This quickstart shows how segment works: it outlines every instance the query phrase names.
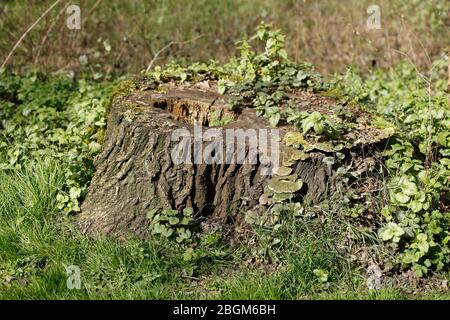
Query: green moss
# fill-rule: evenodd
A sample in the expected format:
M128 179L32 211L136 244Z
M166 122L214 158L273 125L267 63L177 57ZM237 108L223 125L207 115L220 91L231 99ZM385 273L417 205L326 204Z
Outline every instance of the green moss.
M345 93L339 88L336 87L328 90L326 90L321 92L321 96L322 94L323 96L333 98L337 100L343 100L341 99L345 98Z
M133 81L129 80L125 80L123 81L118 83L112 90L110 97L110 99L105 109L105 118L108 119L109 115L112 105L113 100L117 97L121 96L125 96L131 94L135 88L135 84Z
M105 134L106 130L104 129L100 129L97 134L96 136L97 140L97 144L98 142L101 146L103 143L105 138Z

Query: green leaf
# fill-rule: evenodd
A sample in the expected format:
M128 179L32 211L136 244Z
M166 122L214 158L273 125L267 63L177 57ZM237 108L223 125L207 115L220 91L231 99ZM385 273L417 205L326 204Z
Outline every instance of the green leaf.
M225 81L221 80L219 80L218 83L218 93L222 95L225 94L225 93L227 89Z
M401 192L399 193L394 194L394 196L395 200L399 202L400 203L404 204L408 202L410 199L411 198L407 195Z
M387 241L392 239L394 242L399 242L400 238L404 233L404 231L400 226L393 222L389 222L386 226L380 229L379 234L380 238L384 241Z
M188 217L194 216L193 215L194 211L192 207L187 207L183 209L183 214Z
M324 128L323 117L319 112L315 111L314 111L302 121L302 130L305 135L310 129L314 129L315 133L319 134L323 133Z
M402 184L402 192L407 195L411 196L416 194L418 191L416 184L410 181L406 180L404 180Z
M281 114L277 113L273 115L269 118L269 122L272 127L276 127L280 120L280 115Z
M419 264L415 264L412 266L412 270L417 277L422 277L428 273L428 268Z
M278 55L285 60L289 59L288 58L288 55L286 50L282 49L281 48L278 52Z
M166 237L169 238L174 232L174 230L173 229L165 228L162 234Z
M72 200L76 200L80 197L81 193L81 189L77 187L71 187L69 193L70 197Z
M193 222L194 220L193 218L189 217L183 217L180 223L182 225L187 226Z
M421 233L416 236L416 241L412 246L413 248L417 248L420 252L425 253L427 253L429 249L428 237L426 234L422 233Z
M185 252L183 254L183 259L186 261L190 261L194 259L196 255L194 249L192 248L186 248Z
M150 209L147 214L146 216L148 217L146 218L153 219L155 215L158 211L158 209L154 208L152 209Z
M322 269L314 269L313 272L314 275L318 278L320 282L325 283L328 281L328 272L327 272Z
M175 225L179 223L180 222L179 218L175 217L170 217L169 220L169 224L171 225Z

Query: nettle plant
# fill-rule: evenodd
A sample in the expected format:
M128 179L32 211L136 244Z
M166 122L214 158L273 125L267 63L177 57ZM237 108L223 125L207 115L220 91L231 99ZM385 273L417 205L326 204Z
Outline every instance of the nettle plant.
M388 73L378 70L370 78L365 81L352 72L338 78L339 88L350 101L365 102L378 113L397 127L397 135L383 155L389 176L388 191L390 202L381 212L387 222L379 231L380 238L393 246L401 254L393 260L399 265L413 270L417 276L424 276L431 270L439 270L448 269L450 265L450 220L449 205L450 175L450 107L448 97L445 93L446 84L441 72L448 62L439 60L434 63L430 73L425 76L418 73L414 66L407 63L400 64L396 69ZM352 83L357 90L350 92Z

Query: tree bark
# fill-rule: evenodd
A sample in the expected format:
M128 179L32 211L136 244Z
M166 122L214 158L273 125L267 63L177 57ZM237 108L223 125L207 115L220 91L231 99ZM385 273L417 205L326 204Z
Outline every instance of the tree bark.
M245 223L243 218L246 211L261 209L261 197L267 189L267 184L274 174L266 175L262 174L268 166L260 161L255 164L222 163L204 164L206 163L175 164L171 153L179 142L171 140L175 129L184 129L193 134L195 124L201 124L205 130L214 120L229 118L231 122L218 128L227 129L272 129L266 120L256 115L253 109L245 109L238 113L231 112L226 103L228 98L209 90L182 88L171 88L163 93L152 91L135 92L125 96L118 96L114 100L109 114L105 139L101 152L95 160L96 170L78 220L79 228L85 233L90 235L99 233L122 237L135 234L141 238L148 238L150 221L146 215L149 210L156 208L181 210L186 207L192 207L197 217L201 216L233 225ZM328 196L334 190L335 180L334 169L322 161L328 152L316 150L309 153L308 158L295 160L291 172L303 180L303 186L294 194L306 203L318 203ZM292 148L281 143L280 156L280 164ZM293 128L287 125L280 125L280 139ZM195 150L195 138L189 144L191 150ZM210 142L203 142L202 147L204 151ZM246 146L244 154L249 155L250 149ZM347 158L344 162L352 161Z

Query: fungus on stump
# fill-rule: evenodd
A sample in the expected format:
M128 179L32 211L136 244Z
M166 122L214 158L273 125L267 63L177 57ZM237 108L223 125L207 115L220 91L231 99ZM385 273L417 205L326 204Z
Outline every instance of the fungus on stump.
M96 170L77 222L83 232L89 234L101 233L121 237L134 233L142 238L148 237L150 221L147 217L148 211L156 208L181 210L187 207L193 208L196 216L233 225L245 223L244 216L247 211L262 212L272 203L289 199L300 200L307 204L318 203L335 190L338 176L335 166L323 160L340 152L342 163L355 163L362 145L370 145L388 137L392 133L372 127L367 124L368 114L353 114L355 125L346 138L347 144L339 147L324 143L309 144L296 127L283 123L278 126L279 134L278 138L266 119L257 116L253 108L246 108L235 113L226 104L232 97L220 95L208 85L192 84L183 86L168 86L162 90L136 90L114 98L109 112L105 140L101 152L95 160ZM195 157L211 151L208 147L215 139L204 139L200 144L195 140L194 125L202 125L203 131L213 124L219 124L215 131L221 136L229 129L242 129L241 133L249 130L267 129L267 148L273 151L272 144L277 143L279 147L279 160L265 150L271 161L264 161L259 152L256 164L223 158L215 163L205 163L203 156L197 162ZM308 92L299 92L290 97L298 106L307 110L319 110L332 105L329 99ZM180 144L174 137L180 128L194 137L182 146L193 163L176 163L172 154ZM223 149L236 147L234 155L238 155L237 148L242 148L247 160L251 157L252 135L249 139L228 143L227 137L222 136ZM194 152L200 147L203 153ZM210 156L215 157L214 150Z

